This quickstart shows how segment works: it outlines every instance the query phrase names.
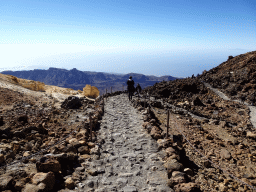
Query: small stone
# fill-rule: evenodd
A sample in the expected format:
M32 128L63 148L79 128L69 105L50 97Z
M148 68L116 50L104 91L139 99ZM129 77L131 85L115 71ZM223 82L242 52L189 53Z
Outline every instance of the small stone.
M74 189L75 188L75 184L72 178L70 177L66 179L65 182L65 187L69 189Z
M124 178L118 178L116 181L116 183L120 185L121 184L127 184L128 182L128 180Z
M100 150L99 151L99 146L97 145L95 145L95 147L90 149L90 154L97 154L95 155L99 154Z
M203 160L203 162L202 162L204 167L209 168L211 167L211 163L207 160Z
M190 176L193 176L193 171L189 168L185 168L184 170L184 174L185 173Z
M93 188L94 186L94 182L92 181L88 181L87 183L88 187Z
M89 154L90 151L88 146L82 146L78 148L78 152L81 154Z
M77 142L79 141L75 138L73 138L69 140L68 143L72 144Z
M251 138L256 139L256 133L255 133L248 131L246 134L247 137Z
M124 192L137 192L137 191L136 187L132 186L125 186L123 189Z
M93 148L95 147L95 143L91 142L89 142L87 143L88 147Z
M221 149L220 155L222 159L231 159L231 155L229 151L225 149Z
M227 191L228 187L224 185L226 184L222 183L219 183L219 191L223 192Z
M133 175L133 173L119 173L118 175L121 177L132 177Z
M26 151L23 153L23 157L26 157L31 155L31 152L30 151Z
M177 171L173 171L172 173L172 177L175 177L173 178L178 177L184 177L185 175L185 173Z
M97 176L97 174L98 174L96 169L89 169L88 168L87 173L92 176Z
M3 163L4 161L4 155L2 154L0 154L0 163Z

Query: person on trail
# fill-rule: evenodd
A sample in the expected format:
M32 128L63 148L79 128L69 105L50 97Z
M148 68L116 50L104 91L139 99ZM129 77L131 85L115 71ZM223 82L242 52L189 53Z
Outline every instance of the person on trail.
M142 89L139 83L138 83L136 87L136 91L139 98L140 94L140 93Z
M130 76L127 82L127 87L129 98L129 100L132 100L132 97L135 90L134 85L134 81L132 80L132 76Z

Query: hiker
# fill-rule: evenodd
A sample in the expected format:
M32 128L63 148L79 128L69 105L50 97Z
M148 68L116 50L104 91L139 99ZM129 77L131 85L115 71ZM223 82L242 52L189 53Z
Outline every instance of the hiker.
M140 84L138 83L136 87L136 91L138 95L139 98L140 94L140 93L142 89L141 88Z
M135 92L134 83L133 79L132 81L132 76L130 76L127 82L127 86L129 98L129 100L132 100L133 93Z

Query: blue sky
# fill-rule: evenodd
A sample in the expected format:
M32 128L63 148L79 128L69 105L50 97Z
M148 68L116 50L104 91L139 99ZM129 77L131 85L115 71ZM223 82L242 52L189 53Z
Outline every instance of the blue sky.
M0 5L0 70L17 70L54 67L70 69L75 68L86 71L129 73L132 72L150 75L168 75L182 77L190 76L212 68L227 60L229 55L237 55L256 50L256 0L250 0L146 0L128 0L99 0L95 1L85 0L46 0L42 1L34 0L1 0Z

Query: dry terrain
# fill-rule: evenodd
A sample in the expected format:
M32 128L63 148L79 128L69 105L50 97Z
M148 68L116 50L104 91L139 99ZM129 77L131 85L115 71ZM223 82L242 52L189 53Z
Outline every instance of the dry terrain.
M228 61L196 78L189 78L172 81L163 81L143 90L142 97L135 96L130 103L126 94L119 92L108 94L103 103L102 97L96 100L84 97L81 92L68 89L45 85L39 82L25 80L0 74L0 191L93 191L98 192L107 191L162 191L192 192L199 191L253 191L256 187L256 112L254 96L255 51L235 57L230 57ZM170 112L169 129L167 136L167 112Z

